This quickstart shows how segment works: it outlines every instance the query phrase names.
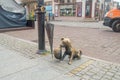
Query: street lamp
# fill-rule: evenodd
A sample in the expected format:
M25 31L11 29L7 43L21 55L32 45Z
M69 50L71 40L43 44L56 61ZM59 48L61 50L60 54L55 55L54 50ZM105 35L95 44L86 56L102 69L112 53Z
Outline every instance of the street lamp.
M37 20L38 34L38 49L39 49L37 53L40 54L42 54L45 50L45 31L44 27L45 19L45 8L43 7L44 3L44 0L37 0L38 6L37 4L36 15Z

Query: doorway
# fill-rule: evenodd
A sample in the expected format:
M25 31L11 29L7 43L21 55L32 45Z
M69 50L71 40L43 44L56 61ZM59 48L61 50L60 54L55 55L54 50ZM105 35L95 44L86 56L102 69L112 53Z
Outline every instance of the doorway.
M85 11L85 17L87 18L91 18L92 10L92 0L86 0L86 4Z

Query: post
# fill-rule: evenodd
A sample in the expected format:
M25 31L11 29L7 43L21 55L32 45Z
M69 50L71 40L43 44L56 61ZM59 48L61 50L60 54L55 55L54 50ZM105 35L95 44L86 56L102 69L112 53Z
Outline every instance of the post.
M52 0L52 20L54 20L55 8L55 0Z
M37 19L38 35L38 52L36 53L41 54L45 51L45 32L44 28L46 27L44 27L45 19L45 12L41 10L43 9L41 9L44 3L44 0L37 0L38 4L36 11Z
M49 20L50 22L50 17L51 17L49 12Z

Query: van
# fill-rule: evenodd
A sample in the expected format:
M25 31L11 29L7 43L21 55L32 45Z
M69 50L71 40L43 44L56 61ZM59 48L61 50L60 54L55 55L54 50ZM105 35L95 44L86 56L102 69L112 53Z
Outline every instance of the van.
M120 8L116 8L114 9L113 9L109 11L105 14L104 19L103 25L107 26L111 28L113 28L111 29L115 32L120 32Z

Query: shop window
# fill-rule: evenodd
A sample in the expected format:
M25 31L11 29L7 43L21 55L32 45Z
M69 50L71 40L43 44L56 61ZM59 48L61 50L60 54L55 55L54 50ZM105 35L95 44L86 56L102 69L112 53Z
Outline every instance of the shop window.
M67 0L68 3L70 3L70 0Z
M75 16L76 12L75 6L73 5L61 5L60 8L60 16Z
M58 7L59 6L55 5L55 15L57 18L58 14Z
M89 16L90 14L90 5L87 5L86 8L86 16Z
M82 16L82 2L78 2L77 5L77 16L80 17Z
M52 5L52 2L50 1L46 2L45 1L45 5L49 6L47 5Z
M72 3L74 1L70 0L64 0L64 3Z
M99 13L100 15L99 10L99 5L97 1L95 4L95 17L99 17Z
M64 0L60 0L60 3L64 3Z
M75 3L77 1L75 0L67 0L68 3Z
M85 1L92 2L92 0L91 0L87 0Z
M58 0L54 0L54 2L58 2Z
M111 0L105 0L105 2L111 2Z

